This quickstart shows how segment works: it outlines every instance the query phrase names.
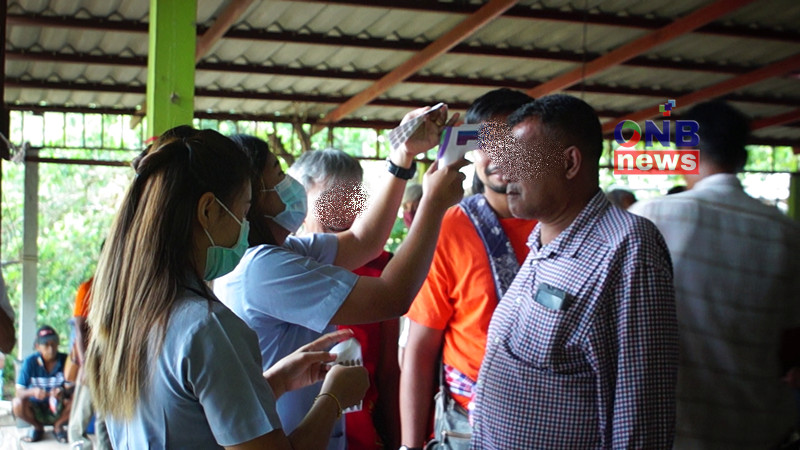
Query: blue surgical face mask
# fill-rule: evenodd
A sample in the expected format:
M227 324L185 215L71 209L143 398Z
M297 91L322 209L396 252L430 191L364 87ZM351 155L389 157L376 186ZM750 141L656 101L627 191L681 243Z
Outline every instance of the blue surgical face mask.
M275 191L285 206L284 210L275 216L267 215L263 216L272 219L279 225L290 232L295 233L300 227L305 219L307 212L307 202L306 191L302 184L290 176L286 175L273 189L262 188L262 192Z
M237 265L243 256L248 247L249 222L244 218L241 222L216 196L215 199L225 210L240 226L240 233L236 244L231 248L216 246L213 239L207 229L203 228L211 244L207 250L204 280L209 281L224 275L232 271Z

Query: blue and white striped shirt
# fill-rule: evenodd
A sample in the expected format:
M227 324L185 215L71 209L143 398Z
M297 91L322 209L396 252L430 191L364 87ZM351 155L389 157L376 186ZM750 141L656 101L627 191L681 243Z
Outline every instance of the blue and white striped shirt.
M36 388L41 388L48 392L52 389L58 387L62 387L64 383L64 367L67 356L65 353L57 353L56 362L52 370L48 372L45 367L41 352L36 352L26 358L23 363L17 379L17 385L21 386L27 389Z

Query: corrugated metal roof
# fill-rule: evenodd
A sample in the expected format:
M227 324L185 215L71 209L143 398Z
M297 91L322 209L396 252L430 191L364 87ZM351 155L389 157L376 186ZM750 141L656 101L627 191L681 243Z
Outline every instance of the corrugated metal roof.
M484 2L443 0L416 3L395 1L256 1L232 29L250 36L225 37L215 45L201 63L237 63L236 71L220 68L197 70L195 110L207 113L296 116L300 120L316 120L371 85L377 76L395 69L425 45L444 35ZM460 46L427 63L412 80L392 86L374 102L351 113L347 118L377 122L397 122L412 104L429 104L442 100L464 106L492 88L509 84L532 87L579 67L587 61L650 33L654 26L676 20L711 3L705 0L541 0L526 0L466 38ZM6 34L5 103L17 108L42 104L59 106L135 108L143 102L146 73L148 2L136 0L11 0L8 5L9 23ZM671 94L693 92L800 53L800 2L793 0L761 0L712 21L712 29L700 29L650 49L626 64L611 67L585 79L586 93L577 84L568 90L607 114L633 112L662 102ZM737 99L736 105L753 118L771 117L800 107L799 66L782 75L740 87L728 95ZM783 139L787 144L800 145L800 123L758 129L755 135L766 140ZM228 0L198 0L197 21L205 29L228 7ZM10 19L22 17L42 25L23 25ZM116 21L121 26L104 27L96 20ZM64 17L59 23L47 23L41 17ZM101 56L101 61L87 61L87 56ZM304 73L279 73L298 68ZM256 73L270 67L270 73Z

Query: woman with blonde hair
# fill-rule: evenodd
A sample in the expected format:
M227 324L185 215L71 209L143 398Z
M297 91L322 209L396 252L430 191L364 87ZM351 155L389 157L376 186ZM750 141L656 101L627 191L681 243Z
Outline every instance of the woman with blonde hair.
M214 131L183 129L178 133L166 132L135 165L136 173L111 230L98 266L89 321L91 335L86 364L87 380L99 413L105 416L115 449L170 448L285 448L324 448L341 410L360 401L368 384L363 367L327 367L336 357L322 350L350 335L345 332L329 334L294 352L263 373L256 334L219 302L205 283L232 270L246 249L249 225L246 219L251 195L249 161L231 141ZM276 399L286 392L324 379L323 389L300 427L288 436L283 433L275 408Z

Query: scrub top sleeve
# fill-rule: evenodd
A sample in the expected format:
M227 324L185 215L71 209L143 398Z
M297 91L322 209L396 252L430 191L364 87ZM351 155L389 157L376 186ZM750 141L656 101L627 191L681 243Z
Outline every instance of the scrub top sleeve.
M285 242L284 247L300 255L306 256L311 258L322 264L333 264L338 252L338 239L335 234L327 233L317 233L311 235L299 237L293 236L289 236Z
M208 319L192 336L183 359L185 385L190 388L204 409L209 426L219 445L228 446L240 444L266 434L282 426L276 410L274 394L263 376L256 336L244 323L228 311L210 313Z
M274 247L258 251L249 263L245 277L245 309L308 328L321 334L328 326L332 318L349 295L358 279L357 275L341 267L321 263L311 257L303 256L283 247Z

